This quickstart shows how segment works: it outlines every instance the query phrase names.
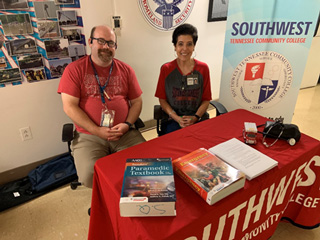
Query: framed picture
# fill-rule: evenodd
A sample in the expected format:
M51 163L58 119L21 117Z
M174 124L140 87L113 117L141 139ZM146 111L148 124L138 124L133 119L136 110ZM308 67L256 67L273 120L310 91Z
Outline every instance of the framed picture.
M21 81L21 77L20 70L19 68L13 68L11 69L0 69L0 83L11 82L17 81Z
M41 39L49 38L53 38L60 37L60 32L58 24L58 22L54 21L38 21L38 27L39 35Z
M69 57L68 48L69 44L67 39L59 39L57 40L48 40L44 41L45 47L45 49L47 53L47 57L50 58L64 58Z
M20 35L33 34L33 30L31 22L30 15L26 13L27 14L16 14L4 15L0 15L0 19L2 23L3 31L4 29L4 34L8 36L16 35Z
M60 10L60 7L54 4L54 2L50 1L45 1L43 2L34 2L34 6L36 17L39 19L56 19L57 17L57 11Z
M69 45L68 48L69 55L72 59L72 61L74 61L84 56L85 56L86 52L85 54L85 46L82 44L72 44L74 45Z
M65 39L68 39L69 42L74 41L81 41L81 31L80 29L70 28L62 29L64 28L60 29L62 30L62 34Z
M0 8L1 10L16 9L27 9L29 8L28 4L28 0L0 0Z
M43 62L42 55L40 54L34 54L30 55L26 55L18 57L18 62L21 70L22 69L35 68L39 67L43 67Z
M58 22L60 26L76 26L77 24L77 16L76 11L70 10L71 11L66 11L58 10L57 13Z
M4 46L5 40L5 39L4 35L0 32L0 49Z
M61 77L63 73L64 70L68 64L72 62L71 58L65 58L63 59L49 60L50 69L51 75L53 78L56 77Z
M0 57L0 68L4 68L8 66L7 65L5 57Z
M37 53L37 47L34 39L28 38L24 38L26 39L18 39L6 41L5 43L8 53L11 57L13 55L17 55L30 54Z
M67 4L73 4L74 2L74 0L54 0L54 2L56 5Z
M24 71L26 77L28 82L34 82L46 79L46 76L44 68L35 68L33 69L29 69Z
M208 18L208 22L217 21L223 21L227 19L227 15L228 9L229 0L209 0L209 5Z

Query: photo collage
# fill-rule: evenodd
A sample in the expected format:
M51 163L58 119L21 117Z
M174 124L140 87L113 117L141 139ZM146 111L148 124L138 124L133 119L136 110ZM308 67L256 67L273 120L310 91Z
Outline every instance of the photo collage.
M85 56L85 40L81 34L82 24L82 19L78 15L78 10L80 6L79 0L36 0L32 1L24 0L0 0L0 19L1 23L0 40L0 77L0 86L6 83L16 83L25 80L28 82L36 82L43 80L61 77L66 66L73 61Z

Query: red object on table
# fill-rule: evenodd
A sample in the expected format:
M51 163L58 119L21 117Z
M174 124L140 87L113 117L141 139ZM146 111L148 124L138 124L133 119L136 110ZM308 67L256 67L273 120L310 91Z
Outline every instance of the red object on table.
M175 176L176 191L177 199L176 203L177 217L120 217L119 206L125 163L127 158L137 158L170 157L174 159L184 155L200 147L209 148L234 137L243 140L243 122L253 122L259 125L264 124L267 119L248 111L239 109L217 117L196 124L105 157L98 160L95 166L89 233L88 239L102 240L123 239L143 239L147 240L168 239L176 240L183 239L193 240L212 239L218 240L223 239L268 239L274 232L281 219L291 221L296 225L311 228L317 227L320 222L320 185L320 142L306 135L302 134L300 141L292 147L285 140L279 140L272 148L267 148L261 143L262 135L258 135L258 143L253 147L279 162L278 166L250 181L246 180L245 187L211 206L209 205L180 178Z

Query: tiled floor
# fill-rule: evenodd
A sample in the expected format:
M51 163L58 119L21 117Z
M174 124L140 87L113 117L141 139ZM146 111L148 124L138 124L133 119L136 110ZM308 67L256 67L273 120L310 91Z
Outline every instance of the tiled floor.
M74 191L68 185L27 203L0 213L0 240L55 240L64 239L68 240L75 239L87 239L89 221L89 217L87 213L91 198L91 190L84 187L80 187ZM320 125L320 85L316 86L318 87L305 89L300 91L292 123L297 124L302 132L320 140L320 131L318 129ZM312 230L306 230L298 228L286 223L280 223L274 235L270 240L313 240L320 239L320 228ZM156 134L154 129L143 133L147 140L154 138Z

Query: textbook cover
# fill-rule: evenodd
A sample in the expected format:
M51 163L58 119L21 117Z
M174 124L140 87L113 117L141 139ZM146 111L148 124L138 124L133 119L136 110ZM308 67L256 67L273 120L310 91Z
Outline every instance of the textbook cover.
M200 148L186 155L172 161L175 172L194 190L210 205L215 203L236 191L244 187L245 179L245 175L240 171L232 167L204 148Z
M175 207L176 197L174 178L171 158L136 158L134 159L127 159L123 181L120 203L120 214L122 217L153 216L176 216L176 211Z

